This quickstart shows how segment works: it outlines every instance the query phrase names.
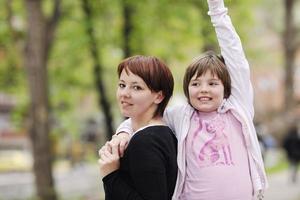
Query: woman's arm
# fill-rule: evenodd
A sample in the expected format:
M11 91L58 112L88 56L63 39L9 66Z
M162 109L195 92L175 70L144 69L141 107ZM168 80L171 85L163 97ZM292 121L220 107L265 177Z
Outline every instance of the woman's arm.
M169 147L165 146L159 146L158 143L153 140L153 138L147 136L145 137L143 136L138 138L134 138L129 147L128 152L129 166L127 166L134 185L134 188L127 184L121 176L119 171L116 171L103 178L104 187L106 194L110 196L113 199L142 200L168 200L168 194L167 175L166 173L169 169L166 168L166 162L165 152L162 150ZM176 151L172 152L168 152L176 156Z

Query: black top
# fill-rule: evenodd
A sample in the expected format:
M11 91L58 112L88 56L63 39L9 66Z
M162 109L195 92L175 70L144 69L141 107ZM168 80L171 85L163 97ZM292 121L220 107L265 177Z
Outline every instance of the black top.
M166 126L150 126L137 132L131 139L123 157L120 161L120 169L113 172L103 178L104 187L106 200L171 200L176 183L177 173L177 141L170 128Z

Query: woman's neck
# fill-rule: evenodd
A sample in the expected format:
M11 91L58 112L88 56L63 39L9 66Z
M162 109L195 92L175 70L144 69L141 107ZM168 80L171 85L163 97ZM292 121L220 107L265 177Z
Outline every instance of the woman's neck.
M148 118L143 118L135 117L137 118L133 118L131 119L132 125L132 127L134 132L143 127L151 125L164 125L164 123L162 117L158 117L152 118L154 117Z

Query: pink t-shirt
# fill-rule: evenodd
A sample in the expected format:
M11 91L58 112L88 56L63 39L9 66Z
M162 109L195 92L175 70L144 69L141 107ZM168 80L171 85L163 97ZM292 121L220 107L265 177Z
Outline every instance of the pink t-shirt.
M229 112L222 114L215 112L209 113L195 112L192 116L191 127L190 127L186 141L186 160L187 170L183 192L180 197L180 200L251 200L253 191L250 174L248 157L242 131L241 125L232 114L233 113Z

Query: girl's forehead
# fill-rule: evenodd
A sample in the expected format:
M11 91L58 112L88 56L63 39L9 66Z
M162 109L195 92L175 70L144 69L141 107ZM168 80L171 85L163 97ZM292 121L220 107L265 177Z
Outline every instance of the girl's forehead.
M203 71L196 71L192 78L193 79L203 76L211 76L213 78L219 79L219 75L218 77L217 73L213 72L214 71L207 69L209 70Z

